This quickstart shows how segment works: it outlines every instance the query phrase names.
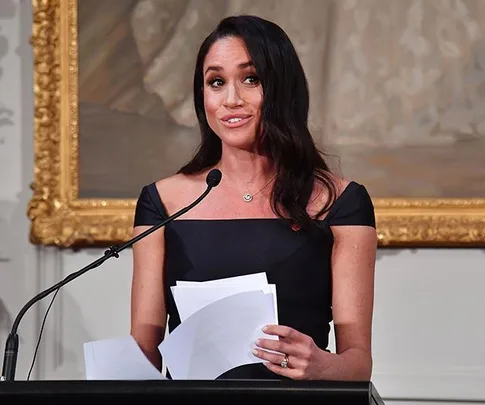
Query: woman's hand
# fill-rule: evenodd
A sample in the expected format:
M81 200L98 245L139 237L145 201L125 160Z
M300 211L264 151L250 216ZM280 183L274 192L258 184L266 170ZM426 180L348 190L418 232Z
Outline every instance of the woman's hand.
M312 338L290 327L278 325L269 325L263 328L263 332L269 335L279 336L278 340L260 338L256 343L257 347L253 351L254 355L264 360L268 360L264 364L270 370L278 374L292 379L301 380L314 380L323 379L322 377L328 364L327 360L333 355L317 347ZM275 351L280 353L272 353L265 350Z

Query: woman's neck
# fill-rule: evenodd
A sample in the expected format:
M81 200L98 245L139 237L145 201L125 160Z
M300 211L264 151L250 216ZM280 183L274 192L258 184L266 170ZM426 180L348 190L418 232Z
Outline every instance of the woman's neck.
M276 170L268 158L254 153L241 151L236 153L223 153L218 165L216 166L221 170L223 181L225 177L231 183L233 187L242 188L256 188L269 181L276 176Z

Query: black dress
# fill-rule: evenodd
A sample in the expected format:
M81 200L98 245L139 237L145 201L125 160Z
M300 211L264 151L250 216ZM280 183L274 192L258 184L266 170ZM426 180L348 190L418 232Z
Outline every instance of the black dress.
M177 280L202 281L265 272L269 283L276 284L279 324L289 326L312 337L317 346L326 350L332 317L331 298L331 257L333 238L330 226L347 225L362 225L375 227L374 207L365 187L352 181L336 200L324 220L317 221L323 232L318 238L302 230L296 230L285 221L276 218L211 220L205 219L177 219L169 223L165 229L165 291L170 332L181 323L170 288L175 285ZM137 203L134 225L153 225L168 216L154 183L143 187ZM277 379L281 377L268 370L264 365L258 363L238 367L223 374L218 378L241 379Z

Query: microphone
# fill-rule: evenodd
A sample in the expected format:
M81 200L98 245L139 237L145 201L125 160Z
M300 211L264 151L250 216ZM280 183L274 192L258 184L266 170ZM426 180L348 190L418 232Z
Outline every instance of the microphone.
M61 281L49 288L41 292L35 296L23 306L15 319L10 333L6 341L1 381L13 381L15 378L15 373L17 360L19 341L17 332L20 321L30 307L45 297L86 272L99 266L112 257L118 258L120 252L167 224L188 211L198 204L208 195L212 188L217 186L220 182L222 177L221 171L217 169L213 169L208 174L206 178L207 188L202 195L189 205L179 211L123 244L119 246L111 246L105 251L103 256L78 271L67 276Z

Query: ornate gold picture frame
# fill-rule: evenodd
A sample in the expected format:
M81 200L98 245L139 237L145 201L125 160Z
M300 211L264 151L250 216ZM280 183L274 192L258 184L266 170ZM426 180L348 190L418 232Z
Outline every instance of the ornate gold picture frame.
M32 197L28 209L28 215L32 222L30 240L36 244L66 247L115 244L130 239L135 205L135 200L110 198L93 199L79 197L78 76L77 0L33 0L33 33L31 41L34 53L35 143L35 172ZM374 200L376 209L378 237L381 246L485 246L485 198L453 199L380 198Z

